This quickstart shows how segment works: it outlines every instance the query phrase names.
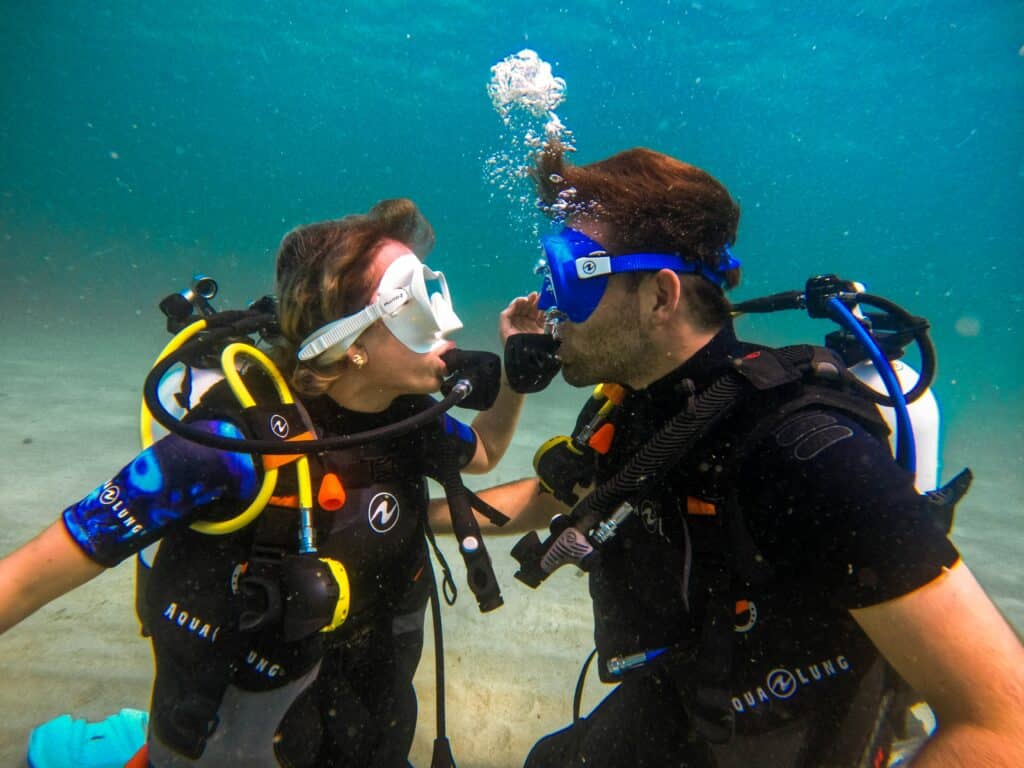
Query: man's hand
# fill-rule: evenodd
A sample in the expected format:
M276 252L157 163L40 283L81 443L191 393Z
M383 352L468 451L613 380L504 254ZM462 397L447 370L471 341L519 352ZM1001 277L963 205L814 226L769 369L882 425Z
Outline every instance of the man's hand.
M503 347L509 336L520 333L544 333L544 314L537 306L540 296L534 292L527 296L514 299L500 315L499 324L499 332Z

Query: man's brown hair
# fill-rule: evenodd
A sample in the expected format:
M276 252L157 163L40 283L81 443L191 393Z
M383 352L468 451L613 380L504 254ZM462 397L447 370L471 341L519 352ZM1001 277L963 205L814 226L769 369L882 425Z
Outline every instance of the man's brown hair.
M574 217L591 219L608 225L610 242L602 242L612 255L643 251L678 253L688 260L698 260L710 268L717 270L723 259L723 247L735 243L740 215L739 207L722 184L705 171L664 154L645 148L633 148L596 162L580 166L569 163L561 146L555 144L542 152L537 161L535 178L541 202L557 213L564 212L570 223ZM729 319L729 304L722 292L705 279L683 274L684 291L693 319L704 327L719 326ZM739 268L725 272L725 288L732 288L739 283Z

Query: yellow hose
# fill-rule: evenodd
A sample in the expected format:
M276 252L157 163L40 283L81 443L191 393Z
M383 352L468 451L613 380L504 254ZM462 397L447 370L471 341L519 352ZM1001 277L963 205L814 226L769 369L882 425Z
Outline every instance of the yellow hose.
M154 367L162 361L170 354L176 351L199 332L205 329L207 324L205 319L200 319L185 328L173 337L162 350L154 363ZM153 430L153 424L154 420L144 398L141 403L140 426L140 438L143 449L149 448L154 441Z
M254 360L270 377L283 404L292 404L294 400L282 376L275 365L263 352L248 344L232 343L225 348L221 356L222 369L229 386L243 408L254 407L255 402L245 385L236 367L235 359L241 354ZM232 533L246 526L256 519L269 502L277 482L278 468L265 469L260 490L251 504L236 517L223 521L200 521L192 524L191 528L201 533L212 535L222 535ZM163 349L154 364L158 364L207 327L206 319L200 319L179 332ZM302 455L296 462L299 481L299 496L302 504L312 507L312 486L308 458ZM143 448L149 448L154 442L152 414L143 398L140 416L140 436Z

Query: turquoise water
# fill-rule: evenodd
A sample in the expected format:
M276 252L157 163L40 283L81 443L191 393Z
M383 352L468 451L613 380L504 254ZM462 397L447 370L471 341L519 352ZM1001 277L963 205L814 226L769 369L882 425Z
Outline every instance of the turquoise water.
M724 181L744 207L738 251L747 268L738 299L799 286L810 273L830 271L858 279L932 320L944 365L936 391L953 414L972 396L1016 406L1021 400L1024 156L1024 5L1019 2L669 2L503 3L499 12L468 1L414 9L396 1L367 4L181 3L170 13L142 3L54 3L4 3L0 60L0 234L5 323L94 315L123 319L122 308L143 309L141 324L156 321L154 302L199 268L221 278L225 300L238 303L269 289L271 255L282 234L295 224L364 209L382 196L409 195L419 202L439 230L434 262L450 271L456 300L477 327L516 292L532 288L531 213L513 206L483 178L483 158L501 147L501 125L484 92L491 65L523 47L533 47L568 82L568 98L558 113L575 134L581 163L633 145L649 145L705 167Z
M43 467L49 494L44 505L22 492L14 472L0 482L7 501L0 551L7 552L53 518L62 504L109 476L134 445L135 394L149 361L166 338L156 303L199 271L215 275L222 287L220 306L237 306L271 289L273 253L282 235L295 224L366 210L376 199L404 195L415 199L437 227L438 245L431 263L445 270L466 329L463 344L494 346L496 314L514 296L535 288L537 214L486 180L486 158L507 150L508 137L485 92L492 64L527 46L566 79L567 99L557 113L573 132L579 163L643 144L702 166L729 186L744 209L736 253L745 263L737 300L802 286L808 275L834 271L930 319L941 363L934 389L943 407L947 463L951 471L970 463L979 478L961 513L957 539L987 587L1018 627L1023 626L1020 509L1024 503L1024 2L701 2L611 0L554 4L175 2L173 11L158 10L155 3L5 2L0 13L0 327L7 362L0 403L19 418L4 425L4 463L25 472ZM85 407L112 405L101 435L125 436L116 456L91 453L71 467L45 465L47 439L89 441L99 432ZM798 317L743 320L741 332L763 341L819 340L830 328ZM88 691L64 702L56 692L0 737L3 756L19 754L24 727L97 700ZM562 431L558 410L526 410L529 436L514 444L527 458L504 472L526 470L536 435ZM145 651L125 689L109 688L92 716L146 699ZM25 678L26 702L69 681L43 676ZM506 583L511 622L530 598ZM76 390L76 375L103 386ZM26 633L22 663L34 656ZM18 630L3 639L19 650Z

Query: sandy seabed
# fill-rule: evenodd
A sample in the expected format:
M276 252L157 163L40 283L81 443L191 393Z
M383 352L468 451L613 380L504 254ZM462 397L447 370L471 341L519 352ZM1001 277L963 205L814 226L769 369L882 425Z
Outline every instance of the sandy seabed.
M7 553L52 522L63 508L111 476L136 453L138 401L146 360L156 346L141 338L131 351L82 332L58 336L7 334L0 392L0 450L4 459L0 485L0 553ZM592 646L590 603L583 574L564 568L536 592L514 580L515 563L508 554L515 537L492 537L487 539L506 604L490 614L480 614L464 579L464 569L451 537L442 537L441 545L458 581L461 595L456 607L444 609L447 682L448 733L459 768L508 768L519 765L537 738L568 723L578 669ZM22 766L30 728L65 712L97 720L123 707L147 708L152 665L148 642L140 638L133 610L133 567L127 563L46 607L0 638L0 766ZM1021 512L1024 500L1024 438L1019 404L1012 411L979 404L976 410L946 429L944 480L965 464L975 470L976 484L959 509L955 538L969 564L1013 623L1024 628ZM577 401L564 389L531 398L509 454L498 470L470 484L482 487L528 475L533 451L548 436L571 428ZM421 714L411 759L416 766L429 765L435 713L432 644L429 639L416 680ZM584 712L609 691L591 674L584 695Z

